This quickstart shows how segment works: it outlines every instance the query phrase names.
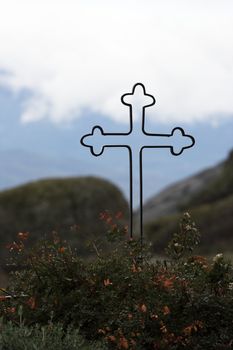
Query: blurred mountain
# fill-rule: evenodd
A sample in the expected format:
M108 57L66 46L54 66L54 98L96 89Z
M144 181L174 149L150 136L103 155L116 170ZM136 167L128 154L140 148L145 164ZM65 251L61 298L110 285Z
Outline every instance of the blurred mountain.
M144 205L144 221L147 223L155 220L163 216L178 213L180 210L180 204L185 200L191 199L195 194L206 187L209 183L213 181L221 174L223 167L223 163L222 163L214 167L203 171L182 181L180 181L167 187L158 194L147 201Z
M215 250L232 250L231 245L233 242L233 151L231 151L228 158L223 162L214 167L201 172L194 176L190 177L167 188L144 204L144 215L145 233L153 245L154 251L160 252L166 245L172 234L177 231L179 218L184 211L189 211L199 227L202 234L202 242L200 251L210 253Z
M23 150L6 150L4 151L0 151L0 189L5 189L17 186L30 181L40 179L39 178L73 176L82 175L90 171L91 165L84 160L63 158L59 159L55 157L42 155L36 153Z
M97 239L106 232L105 225L99 218L100 212L108 210L114 213L121 211L127 218L128 212L128 204L123 195L118 188L108 181L99 178L91 177L76 177L78 178L50 179L33 182L10 190L4 191L0 193L0 239L1 243L0 258L6 255L5 245L12 242L16 237L18 232L30 232L31 243L55 230L62 237L77 247L79 251L84 252L87 241L93 239Z

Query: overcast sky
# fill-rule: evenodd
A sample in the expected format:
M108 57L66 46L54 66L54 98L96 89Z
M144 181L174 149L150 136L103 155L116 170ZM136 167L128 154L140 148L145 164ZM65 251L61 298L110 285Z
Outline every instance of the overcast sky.
M142 0L119 0L115 1L105 0L0 0L0 83L3 88L8 88L17 94L23 91L29 92L23 102L22 113L20 117L23 122L37 121L46 118L56 122L66 122L83 115L85 110L91 110L119 121L129 120L119 99L122 93L129 92L135 82L145 83L148 92L156 96L157 104L150 116L156 120L167 122L172 121L182 122L207 121L217 124L225 117L233 118L233 0L194 0Z

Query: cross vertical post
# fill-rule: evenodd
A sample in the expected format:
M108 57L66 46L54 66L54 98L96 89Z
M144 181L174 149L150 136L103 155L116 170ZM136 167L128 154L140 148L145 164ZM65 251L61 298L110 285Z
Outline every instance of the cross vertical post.
M146 93L145 85L138 83L133 86L132 92L122 95L121 102L125 105L129 107L129 113L130 123L129 132L123 133L105 133L101 126L95 126L90 134L84 135L81 139L81 145L89 147L93 156L100 156L106 147L123 147L128 149L129 155L129 163L130 181L129 185L130 191L130 220L129 231L130 237L133 237L133 211L136 191L139 191L140 211L140 216L139 229L141 244L143 244L143 150L150 148L168 148L174 156L180 155L184 150L192 147L195 143L193 136L185 134L184 130L179 127L174 128L171 133L165 134L160 134L148 133L145 129L145 109L154 105L155 103L155 98L151 95ZM133 149L133 136L141 135L138 144ZM141 119L141 126L135 124L135 117L138 111ZM139 176L139 186L136 182L136 177L135 170ZM180 143L177 145L177 140Z

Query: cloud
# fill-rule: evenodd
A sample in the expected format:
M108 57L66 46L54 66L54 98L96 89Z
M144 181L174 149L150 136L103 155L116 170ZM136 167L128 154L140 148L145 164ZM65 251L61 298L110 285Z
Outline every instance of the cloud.
M233 4L231 0L194 1L180 0L119 0L114 2L107 0L0 0L0 71L5 73L0 75L0 85L18 93L25 90L29 92L24 101L21 118L23 122L37 121L46 118L58 123L71 120L85 114L86 109L99 113L120 121L128 121L126 109L120 102L120 95L130 91L134 83L139 81L145 84L148 92L156 97L157 102L148 115L155 120L164 121L191 122L201 120L210 120L218 123L221 118L233 115L233 99L232 95L233 77Z

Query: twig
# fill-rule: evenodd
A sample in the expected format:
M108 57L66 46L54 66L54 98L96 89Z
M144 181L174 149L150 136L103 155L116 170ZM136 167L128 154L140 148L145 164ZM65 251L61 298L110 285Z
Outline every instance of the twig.
M92 243L93 247L98 257L101 258L101 256L95 243L93 241Z

